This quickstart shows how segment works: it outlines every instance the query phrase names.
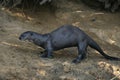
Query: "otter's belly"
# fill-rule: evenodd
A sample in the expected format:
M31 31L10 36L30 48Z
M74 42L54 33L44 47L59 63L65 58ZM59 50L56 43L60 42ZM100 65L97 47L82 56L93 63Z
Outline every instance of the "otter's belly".
M71 37L65 38L67 37L60 37L62 38L58 37L60 38L54 38L52 41L52 45L55 51L56 50L57 50L65 48L77 46L78 42L76 37Z

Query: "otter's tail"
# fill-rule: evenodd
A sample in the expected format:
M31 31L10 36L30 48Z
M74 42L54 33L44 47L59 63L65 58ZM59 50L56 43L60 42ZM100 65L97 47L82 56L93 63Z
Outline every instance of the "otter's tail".
M110 56L104 53L103 51L97 43L89 37L89 43L88 43L90 47L96 50L107 59L112 60L120 61L120 58Z

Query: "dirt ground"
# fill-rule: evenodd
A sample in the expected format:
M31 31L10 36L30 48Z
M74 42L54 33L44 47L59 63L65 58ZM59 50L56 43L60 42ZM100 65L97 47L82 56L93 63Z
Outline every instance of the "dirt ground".
M43 49L31 43L18 40L19 35L23 32L26 31L34 31L40 33L46 33L51 31L65 24L70 24L75 25L82 29L96 41L106 53L112 56L120 57L120 12L115 13L111 13L103 11L93 10L81 3L76 3L70 2L67 4L71 6L64 6L54 12L53 12L47 7L42 7L38 12L37 10L32 12L28 10L24 11L17 9L19 10L11 10L13 11L1 9L0 12L0 80L111 80L109 79L116 80L120 80L120 61L112 61L104 59L98 52L90 48L88 48L88 54L86 59L77 64L72 63L72 61L77 55L77 49L75 48L70 48L54 52L54 56L56 56L52 59L44 59L40 57L40 52L44 50ZM115 79L111 79L114 78L115 76Z

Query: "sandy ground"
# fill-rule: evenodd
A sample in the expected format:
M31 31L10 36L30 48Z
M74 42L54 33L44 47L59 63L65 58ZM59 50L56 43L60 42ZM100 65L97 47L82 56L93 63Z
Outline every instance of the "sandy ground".
M120 57L120 13L113 13L115 14L105 12L103 11L98 11L91 9L87 7L83 4L81 3L77 3L69 2L69 8L68 6L64 6L54 12L51 11L47 8L42 8L38 11L33 12L27 11L15 10L11 11L7 10L1 10L0 13L0 80L109 80L116 76L117 77L113 80L120 80L120 61L112 61L104 59L99 53L94 50L90 48L88 48L88 54L86 59L82 61L78 64L73 64L72 61L77 55L77 49L75 48L70 48L54 52L55 59L44 59L40 57L39 56L41 51L44 51L40 47L28 42L23 42L18 40L19 35L23 32L26 31L34 31L39 33L43 33L43 34L51 31L59 27L64 24L72 24L77 26L83 30L95 40L101 47L106 53L112 56Z

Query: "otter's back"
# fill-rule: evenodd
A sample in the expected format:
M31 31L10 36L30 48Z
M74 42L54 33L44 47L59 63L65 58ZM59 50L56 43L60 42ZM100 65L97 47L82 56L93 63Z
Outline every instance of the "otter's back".
M65 25L63 26L62 26L59 28L50 33L52 43L55 48L59 49L60 47L60 49L63 48L76 46L78 44L78 40L81 40L79 39L84 37L82 36L84 36L82 31L78 28L71 25Z

